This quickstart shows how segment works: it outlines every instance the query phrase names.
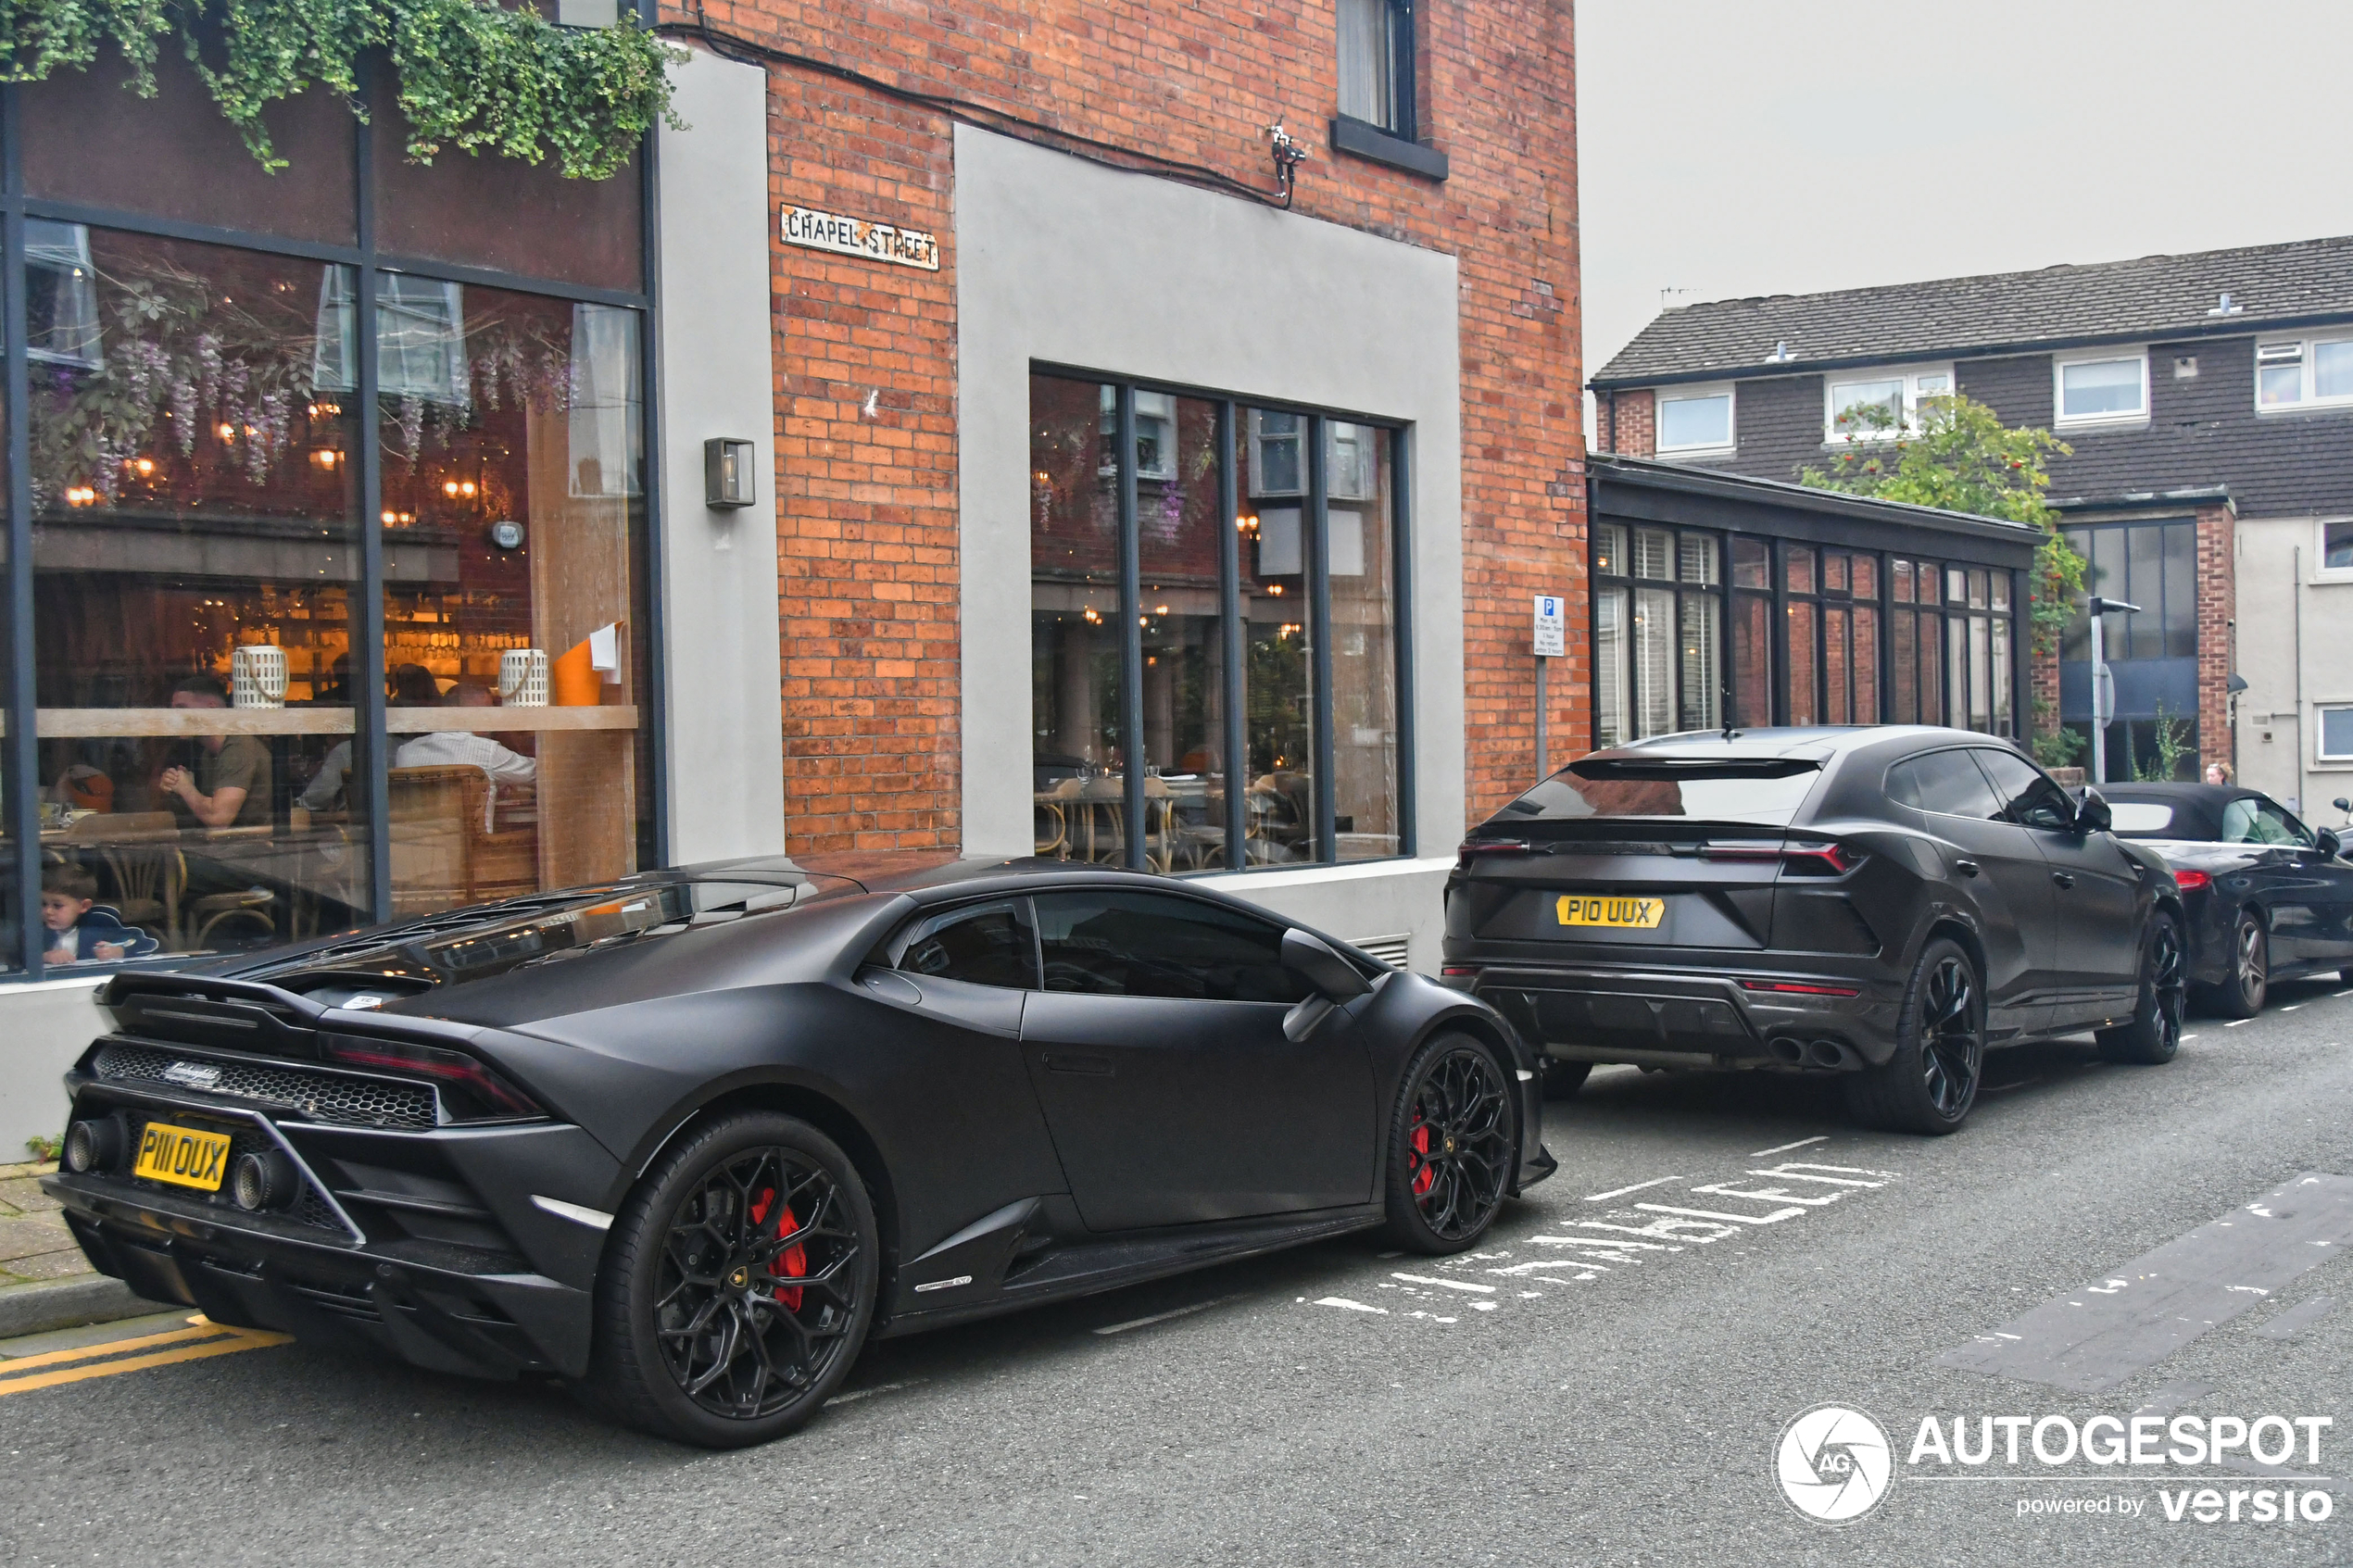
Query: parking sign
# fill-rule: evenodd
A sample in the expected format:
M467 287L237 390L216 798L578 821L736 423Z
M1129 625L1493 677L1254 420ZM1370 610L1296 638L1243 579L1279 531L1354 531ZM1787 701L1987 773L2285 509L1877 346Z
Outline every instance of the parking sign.
M1533 632L1532 642L1534 654L1539 657L1557 658L1566 656L1566 629L1565 600L1561 596L1539 595L1534 596Z

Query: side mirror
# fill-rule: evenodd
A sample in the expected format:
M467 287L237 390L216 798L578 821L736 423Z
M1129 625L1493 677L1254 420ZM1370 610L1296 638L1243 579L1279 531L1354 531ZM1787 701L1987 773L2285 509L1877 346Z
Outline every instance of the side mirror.
M2108 805L2096 789L2086 787L2077 809L2075 822L2077 830L2084 833L2108 832L2112 828L2112 813Z
M1306 931L1292 927L1285 932L1281 946L1282 966L1306 980L1318 993L1333 1003L1345 1003L1370 991L1370 985L1359 971L1330 946Z
M2334 829L2322 828L2316 832L2317 847L2323 858L2333 859L2341 854L2343 845L2341 835Z
M1338 1006L1365 994L1372 988L1364 976L1328 944L1304 931L1293 927L1286 931L1281 945L1281 960L1284 968L1306 980L1315 992L1291 1008L1283 1020L1283 1033L1292 1042L1303 1041Z
M2333 803L2334 807L2342 812L2353 814L2353 798L2338 797Z

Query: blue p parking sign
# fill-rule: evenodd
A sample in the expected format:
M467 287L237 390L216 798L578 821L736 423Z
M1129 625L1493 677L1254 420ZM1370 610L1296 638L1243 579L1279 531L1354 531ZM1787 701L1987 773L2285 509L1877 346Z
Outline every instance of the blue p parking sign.
M1540 658L1558 658L1566 655L1566 627L1565 600L1561 596L1539 595L1534 597L1532 652Z

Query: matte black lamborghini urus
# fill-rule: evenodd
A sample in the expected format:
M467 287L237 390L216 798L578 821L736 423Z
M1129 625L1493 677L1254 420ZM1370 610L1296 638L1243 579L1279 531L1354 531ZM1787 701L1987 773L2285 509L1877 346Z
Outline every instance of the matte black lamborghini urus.
M74 1104L61 1172L44 1182L94 1264L154 1299L195 1305L220 1323L357 1338L422 1366L484 1375L555 1374L616 1420L711 1447L762 1441L805 1422L840 1383L864 1342L1385 1224L1398 1246L1437 1254L1473 1246L1508 1197L1546 1174L1536 1059L1490 1007L1212 891L1148 876L1004 862L958 864L885 886L758 860L691 869L443 915L202 972L117 976L100 995L114 1022L67 1078Z
M1472 833L1447 887L1446 981L1491 1002L1547 1053L1550 1092L1573 1094L1595 1062L1844 1074L1852 1109L1872 1123L1934 1134L1957 1128L1974 1102L1986 1048L2091 1028L2111 1060L2159 1063L2178 1048L2185 978L2181 896L2161 858L2108 832L2108 807L2093 793L2079 805L2019 751L1987 737L1942 728L1881 727L1680 734L1592 754L1547 779Z

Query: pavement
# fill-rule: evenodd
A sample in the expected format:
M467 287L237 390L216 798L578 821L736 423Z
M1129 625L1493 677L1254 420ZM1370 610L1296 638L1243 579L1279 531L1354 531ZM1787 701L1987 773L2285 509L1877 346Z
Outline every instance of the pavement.
M2352 1562L2344 1470L2353 1417L2353 990L2284 985L2267 1014L2242 1026L2198 1019L2177 1061L2157 1069L2108 1066L2081 1040L1995 1055L1981 1106L1958 1136L1927 1140L1856 1129L1826 1084L1606 1070L1547 1119L1560 1173L1512 1208L1475 1253L1432 1261L1356 1237L1000 1320L872 1346L832 1407L800 1435L753 1451L706 1454L600 1425L555 1386L475 1383L205 1323L188 1311L0 1345L0 1554L14 1562L406 1563L430 1554L492 1563L1225 1564L2318 1564ZM1826 1470L1890 1475L1875 1507L1836 1528L1802 1514L1776 1471L1796 1418L1831 1401L1870 1417L1886 1437L1797 1446ZM2179 1463L2086 1462L2100 1415L2158 1442L2240 1423L2314 1449ZM1992 1459L1922 1453L1927 1422L1944 1442L1994 1433ZM2024 1418L2026 1453L2011 1463L1993 1423ZM2032 1451L2065 1426L2070 1455L2046 1465Z
M55 1161L0 1165L0 1289L37 1281L52 1281L89 1273L89 1267L57 1213L58 1204L39 1190L36 1178L57 1170Z

